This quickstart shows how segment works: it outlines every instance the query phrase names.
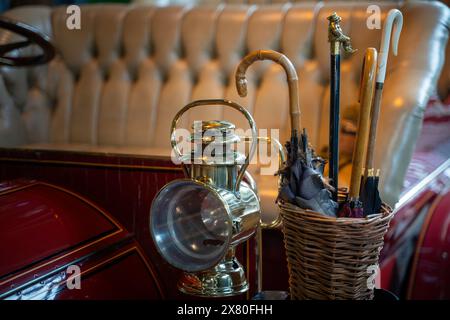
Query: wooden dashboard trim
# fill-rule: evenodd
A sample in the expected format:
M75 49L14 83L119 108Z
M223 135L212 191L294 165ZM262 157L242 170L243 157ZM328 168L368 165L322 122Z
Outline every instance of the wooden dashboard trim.
M81 162L75 161L53 160L46 160L28 159L18 158L0 157L0 162L21 163L28 163L56 165L60 165L64 166L66 165L73 166L105 168L114 168L123 169L142 170L154 171L177 172L182 172L182 168L180 167L151 166L139 165L112 164L99 163L89 162L79 161Z

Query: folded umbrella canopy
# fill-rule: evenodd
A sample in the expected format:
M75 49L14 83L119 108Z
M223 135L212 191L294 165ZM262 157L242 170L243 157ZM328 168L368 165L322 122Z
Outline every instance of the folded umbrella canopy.
M278 200L282 200L298 206L304 209L310 209L327 215L336 216L337 204L331 198L331 193L327 188L322 178L320 170L323 166L323 160L316 157L308 142L308 138L305 130L300 135L300 113L298 89L298 77L295 68L289 59L284 55L278 52L270 50L260 50L249 53L239 64L236 73L236 85L238 93L242 97L246 96L247 92L247 81L245 75L246 71L250 65L256 61L265 60L271 60L282 66L287 76L289 91L289 103L291 123L291 136L290 141L286 143L286 148L288 152L288 158L284 167L280 172L281 178Z

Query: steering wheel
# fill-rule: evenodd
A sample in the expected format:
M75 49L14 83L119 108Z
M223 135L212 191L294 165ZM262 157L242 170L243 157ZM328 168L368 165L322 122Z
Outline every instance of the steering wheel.
M0 65L13 66L13 67L26 66L31 66L44 64L50 61L55 55L55 48L51 43L49 37L43 34L35 28L24 23L5 17L0 17L0 29L6 29L25 38L25 40L6 44L0 44ZM11 51L30 46L31 45L36 45L40 47L43 53L33 56L24 56L20 57L8 56Z

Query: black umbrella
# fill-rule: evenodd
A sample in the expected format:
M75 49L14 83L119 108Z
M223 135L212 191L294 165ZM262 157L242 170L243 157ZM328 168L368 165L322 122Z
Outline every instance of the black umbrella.
M395 31L393 37L393 54L397 55L398 44L403 20L402 14L398 9L393 9L389 11L384 24L378 63L377 70L375 93L371 114L371 120L368 145L367 144L366 164L366 168L363 180L360 196L363 203L364 211L365 215L377 213L381 212L381 201L378 189L379 171L374 176L374 152L376 137L376 132L379 115L386 69L391 33L394 25Z
M248 67L257 60L271 60L281 65L286 72L289 88L289 102L291 122L291 138L286 144L286 148L288 152L288 158L283 169L279 173L281 176L281 180L278 200L282 200L301 207L301 208L314 210L327 215L336 216L337 204L331 198L331 192L327 189L320 172L323 167L323 160L315 156L314 152L308 142L308 138L305 130L300 134L300 113L298 91L298 78L295 68L289 59L284 55L278 52L270 50L260 50L248 54L240 63L236 72L236 82L237 90L240 96L245 96L247 92L245 73Z
M360 199L363 205L364 214L365 216L381 212L381 208L382 202L379 193L378 189L379 177L379 170L377 170L376 176L374 173L374 169L370 169L365 171L368 172L363 176L362 181L362 185L360 193Z
M301 138L302 142L299 148L295 135L292 136L290 141L286 143L286 148L289 156L287 162L284 167L280 172L282 179L278 199L294 204L304 209L309 209L330 216L336 216L337 206L337 202L332 200L332 194L329 187L325 182L322 175L325 160L315 156L314 152L308 143L306 132L304 129Z
M338 179L339 155L339 133L340 111L340 50L341 44L346 52L352 53L356 51L352 48L349 37L343 34L340 24L341 19L335 12L327 18L329 20L328 35L328 40L330 43L330 114L329 149L329 177L330 183L336 191L333 195L334 200L337 201Z

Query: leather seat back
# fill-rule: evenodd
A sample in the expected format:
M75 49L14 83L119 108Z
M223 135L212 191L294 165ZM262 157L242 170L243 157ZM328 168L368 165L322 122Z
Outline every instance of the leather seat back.
M22 111L30 142L75 143L103 146L169 148L169 133L170 121L179 109L192 100L208 98L226 98L239 102L253 113L259 128L280 130L280 141L286 141L289 132L288 93L284 72L279 66L269 62L261 62L250 67L248 97L241 99L236 93L233 74L238 61L250 51L264 48L282 51L293 61L300 78L301 123L308 130L311 142L318 151L328 144L329 84L329 45L327 39L327 16L336 10L342 18L343 31L351 36L353 45L360 50L351 56L345 55L342 62L341 106L343 110L357 102L362 59L366 46L379 47L381 31L367 28L369 2L320 2L263 6L232 5L215 7L205 6L191 8L113 5L97 5L83 6L81 12L81 30L69 30L66 26L66 7L40 8L38 12L52 21L48 30L48 22L43 21L60 54L50 65L39 69L4 71L5 89ZM397 58L390 54L378 134L376 164L383 171L382 182L387 200L397 197L421 126L425 105L436 84L444 59L444 51L448 36L449 9L442 4L419 2L384 2L379 5L382 22L389 9L396 7L404 12L404 25ZM190 126L194 120L224 118L246 129L245 121L233 110L213 107L209 109L194 109L186 116L182 125ZM18 8L6 14L19 16L28 9ZM31 71L40 74L31 81L24 80Z

